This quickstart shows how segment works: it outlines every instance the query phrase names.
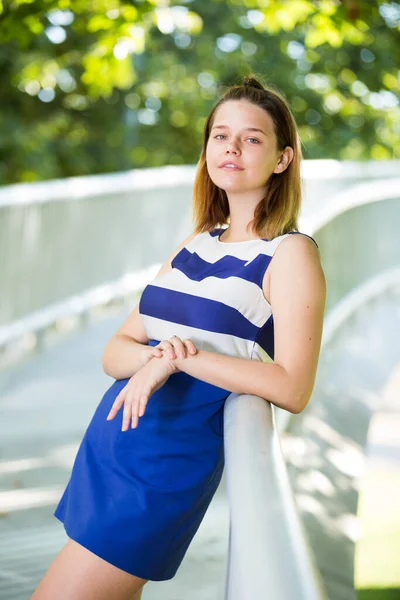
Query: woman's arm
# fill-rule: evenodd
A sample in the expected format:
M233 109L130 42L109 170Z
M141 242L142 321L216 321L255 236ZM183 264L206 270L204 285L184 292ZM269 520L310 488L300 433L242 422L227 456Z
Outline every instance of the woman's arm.
M103 352L102 359L102 364L104 372L108 375L116 379L122 379L130 377L142 368L154 356L153 347L149 346L146 341L139 341L128 335L116 333L110 339L107 343ZM137 305L130 315L133 320L134 311L139 311Z
M125 321L107 343L102 354L102 366L105 373L110 376L116 379L130 378L151 359L158 354L157 350L153 347L148 345L149 341L139 313L139 301ZM192 233L186 238L181 243L170 255L158 272L156 276L161 275L173 269L171 263L176 254L186 245L191 241L196 234ZM158 353L162 356L162 351Z
M326 297L326 283L320 260L319 252L313 241L302 235L294 235L282 240L270 264L269 293L274 319L274 363L269 363L227 356L217 353L200 350L193 356L189 355L184 359L174 359L173 361L179 370L209 383L233 392L255 394L292 413L299 413L305 408L311 396L315 380L321 343Z

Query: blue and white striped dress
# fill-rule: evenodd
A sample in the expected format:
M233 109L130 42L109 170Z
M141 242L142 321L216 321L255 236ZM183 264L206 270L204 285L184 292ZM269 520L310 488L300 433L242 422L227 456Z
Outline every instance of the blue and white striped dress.
M170 579L174 576L201 522L221 479L224 465L223 426L223 406L231 391L210 384L181 372L170 376L164 385L152 394L137 428L122 432L122 408L113 420L105 421L116 396L130 379L116 380L103 396L86 431L76 456L70 479L54 514L62 521L69 536L110 563L136 576L155 581ZM172 270L153 279L142 292L139 310L151 346L175 335L183 339L190 338L199 349L247 359L274 362L273 311L262 293L262 279L277 247L291 232L270 240L260 239L230 243L219 241L224 228L197 234L172 260Z

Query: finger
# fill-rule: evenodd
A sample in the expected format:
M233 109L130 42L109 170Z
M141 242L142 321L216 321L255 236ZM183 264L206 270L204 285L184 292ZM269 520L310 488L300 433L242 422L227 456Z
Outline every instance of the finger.
M128 430L132 412L132 401L130 397L127 397L124 405L122 423L121 430L124 431Z
M163 350L157 346L151 348L150 354L155 357L161 357L163 354Z
M195 345L192 340L188 339L185 339L184 342L188 350L191 354L195 354L197 353L197 349Z
M114 418L120 409L122 405L124 402L127 391L125 387L117 396L111 408L107 417L107 420L110 420Z
M138 426L139 416L139 402L140 398L135 398L133 402L132 401L131 414L131 428L135 428Z
M176 357L175 353L174 348L170 341L166 340L162 340L164 341L160 342L159 346L161 346L166 353L171 359L175 359Z
M173 346L175 350L176 356L179 358L185 358L186 356L186 349L184 344L180 338L174 336L173 341Z
M146 395L142 395L139 399L139 406L138 413L139 417L142 417L144 414L146 409L148 397Z

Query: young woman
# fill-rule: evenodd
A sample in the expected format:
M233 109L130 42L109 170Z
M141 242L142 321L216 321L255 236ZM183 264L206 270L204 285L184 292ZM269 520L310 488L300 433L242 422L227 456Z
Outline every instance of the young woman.
M298 231L297 220L301 202L300 177L301 149L295 121L283 95L248 76L241 85L230 87L212 110L205 124L204 141L194 185L194 230L169 257L153 281L144 289L139 303L105 346L102 362L105 372L116 379L100 402L82 440L67 487L54 513L64 524L69 540L52 563L32 598L36 600L139 600L145 583L173 578L220 482L224 465L223 432L223 403L231 392L254 394L292 413L300 413L308 403L314 386L321 341L326 294L326 285L316 241Z

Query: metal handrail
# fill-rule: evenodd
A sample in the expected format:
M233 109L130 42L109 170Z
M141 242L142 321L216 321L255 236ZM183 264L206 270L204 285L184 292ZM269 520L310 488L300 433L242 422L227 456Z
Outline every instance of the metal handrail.
M308 544L306 534L296 509L294 498L280 446L271 404L258 396L232 393L226 400L224 412L224 438L226 479L230 513L229 550L225 600L263 600L267 598L277 600L326 600L327 596L321 577L313 559L313 554Z
M109 282L70 297L63 301L46 307L4 326L0 326L0 351L24 336L29 334L35 336L39 346L41 338L48 328L53 327L55 323L69 317L81 317L85 319L90 311L117 299L123 300L133 294L139 294L145 286L156 274L162 265L157 263L148 268L128 274L116 281Z

